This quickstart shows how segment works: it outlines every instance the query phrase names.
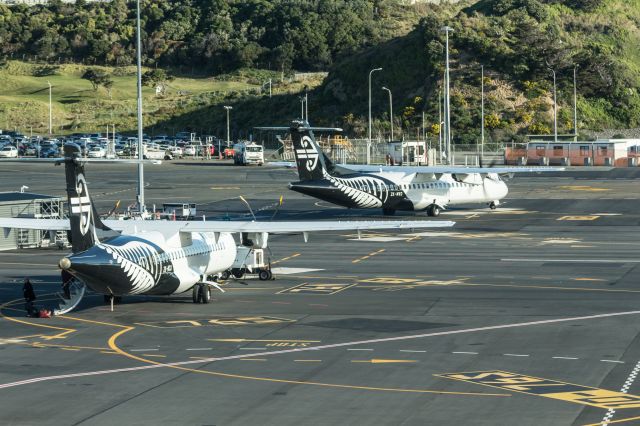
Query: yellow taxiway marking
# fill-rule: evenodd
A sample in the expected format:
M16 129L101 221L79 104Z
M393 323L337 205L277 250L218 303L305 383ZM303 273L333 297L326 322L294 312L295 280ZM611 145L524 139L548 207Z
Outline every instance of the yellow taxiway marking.
M574 278L571 280L578 281L585 281L600 282L604 282L608 280L595 278L579 277L581 278Z
M367 255L357 259L353 260L352 263L358 263L365 260L369 258L377 255L382 253L386 251L385 249L381 249L374 252L372 252Z
M277 264L283 262L297 257L301 255L301 253L296 253L292 255L275 261L270 263L272 264L271 265Z
M612 189L605 188L601 188L588 186L572 185L563 185L565 186L560 186L556 188L561 189L575 191L598 192L609 191Z
M109 349L105 347L97 347L79 346L69 345L57 344L53 344L38 342L33 342L31 346L46 347L65 349L70 349L79 350L84 349L104 351Z
M318 343L322 341L308 340L299 340L277 339L247 339L240 338L236 339L205 339L209 341L228 342L236 343L247 342L270 342L303 343Z
M214 376L267 382L306 385L330 388L353 389L375 391L381 391L401 393L433 394L463 396L500 397L510 397L510 394L494 394L484 393L443 391L424 389L413 389L391 388L351 385L297 380L280 379L274 378L250 376L218 372L185 367L163 363L136 356L121 349L116 343L118 338L128 332L135 329L135 327L125 326L118 326L122 329L112 335L108 340L108 344L111 349L126 357L145 363L186 371Z
M606 409L617 409L640 408L640 396L614 391L535 377L505 371L496 370L492 371L480 371L457 373L438 374L434 376L471 383L548 398Z
M68 334L76 332L76 330L67 328L59 327L26 321L11 317L5 316L2 312L3 309L8 309L8 307L14 304L21 303L23 302L23 299L17 299L7 302L0 306L0 319L4 318L9 321L23 324L38 327L50 329L55 330L61 330L61 332L57 334L53 335L42 335L41 338L46 340L53 339L57 339L66 338ZM54 293L48 294L41 295L41 297L46 296L53 294Z
M368 360L353 360L350 362L355 363L362 363L379 364L400 363L415 363L419 361L415 360L407 360L387 359L372 359Z
M574 216L568 215L570 216L562 216L556 219L558 221L592 221L597 219L601 216L595 215L590 215Z
M328 295L332 295L358 285L354 283L306 283L306 282L278 292L275 294L309 294Z

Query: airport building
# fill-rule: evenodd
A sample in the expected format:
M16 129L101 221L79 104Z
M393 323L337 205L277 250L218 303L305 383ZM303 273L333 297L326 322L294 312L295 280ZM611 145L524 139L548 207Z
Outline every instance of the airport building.
M533 140L522 146L505 147L505 164L514 165L537 165L546 166L550 165L573 166L592 166L633 167L638 166L638 158L640 154L640 139L608 139L592 141L539 141Z
M5 192L0 194L0 218L26 218L61 219L65 217L64 202L61 198L45 195L23 192ZM31 247L63 246L67 244L66 232L17 229L4 229L0 234L0 251Z

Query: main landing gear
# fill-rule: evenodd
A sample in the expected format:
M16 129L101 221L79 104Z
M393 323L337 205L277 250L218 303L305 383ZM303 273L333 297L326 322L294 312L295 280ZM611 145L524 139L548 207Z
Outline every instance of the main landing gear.
M202 283L196 283L193 288L192 295L193 303L199 303L208 304L211 299L211 289L209 285Z
M495 210L497 208L498 204L497 202L493 201L489 204L489 208L492 210Z
M426 210L428 216L435 217L439 216L441 211L440 207L439 206L435 204L432 204L428 206Z

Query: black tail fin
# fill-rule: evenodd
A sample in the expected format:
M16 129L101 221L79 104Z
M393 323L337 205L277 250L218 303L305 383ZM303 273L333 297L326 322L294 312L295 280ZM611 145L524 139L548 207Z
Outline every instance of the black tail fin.
M296 160L300 181L319 180L324 178L324 172L332 169L333 165L329 159L324 154L319 146L316 142L312 130L306 126L300 124L300 127L292 127L291 130L294 152Z
M72 251L76 253L84 251L95 245L98 240L96 228L107 230L108 228L102 224L89 195L84 172L84 166L81 160L81 148L75 144L65 144L64 149L65 163L66 189L68 197L68 201L70 225L70 239L72 246Z

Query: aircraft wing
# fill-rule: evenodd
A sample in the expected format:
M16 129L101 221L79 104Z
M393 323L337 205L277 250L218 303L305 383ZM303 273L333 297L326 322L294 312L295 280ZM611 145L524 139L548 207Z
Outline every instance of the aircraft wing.
M333 231L390 229L390 230L450 227L455 223L450 221L416 220L345 221L273 221L269 222L249 221L153 221L129 220L104 220L103 223L111 229L128 234L150 231L170 232L187 232L268 233L273 234ZM0 228L13 229L70 230L68 219L0 218Z
M331 231L392 229L411 229L445 227L451 227L455 223L450 221L402 220L358 221L272 221L268 222L252 221L144 221L130 220L126 221L112 220L104 220L104 224L112 229L124 232L128 234L143 231L155 230L163 232L215 232L238 233L264 233L277 234Z
M553 172L565 171L565 167L521 167L515 166L493 167L485 167L445 166L386 166L362 165L338 164L338 166L356 172L363 172L367 173L380 172L401 172L409 174L416 173L443 174L482 174L493 173L497 174L528 173Z
M0 218L0 228L11 229L29 229L50 230L54 231L63 230L70 230L70 224L68 219L45 219L23 218Z

